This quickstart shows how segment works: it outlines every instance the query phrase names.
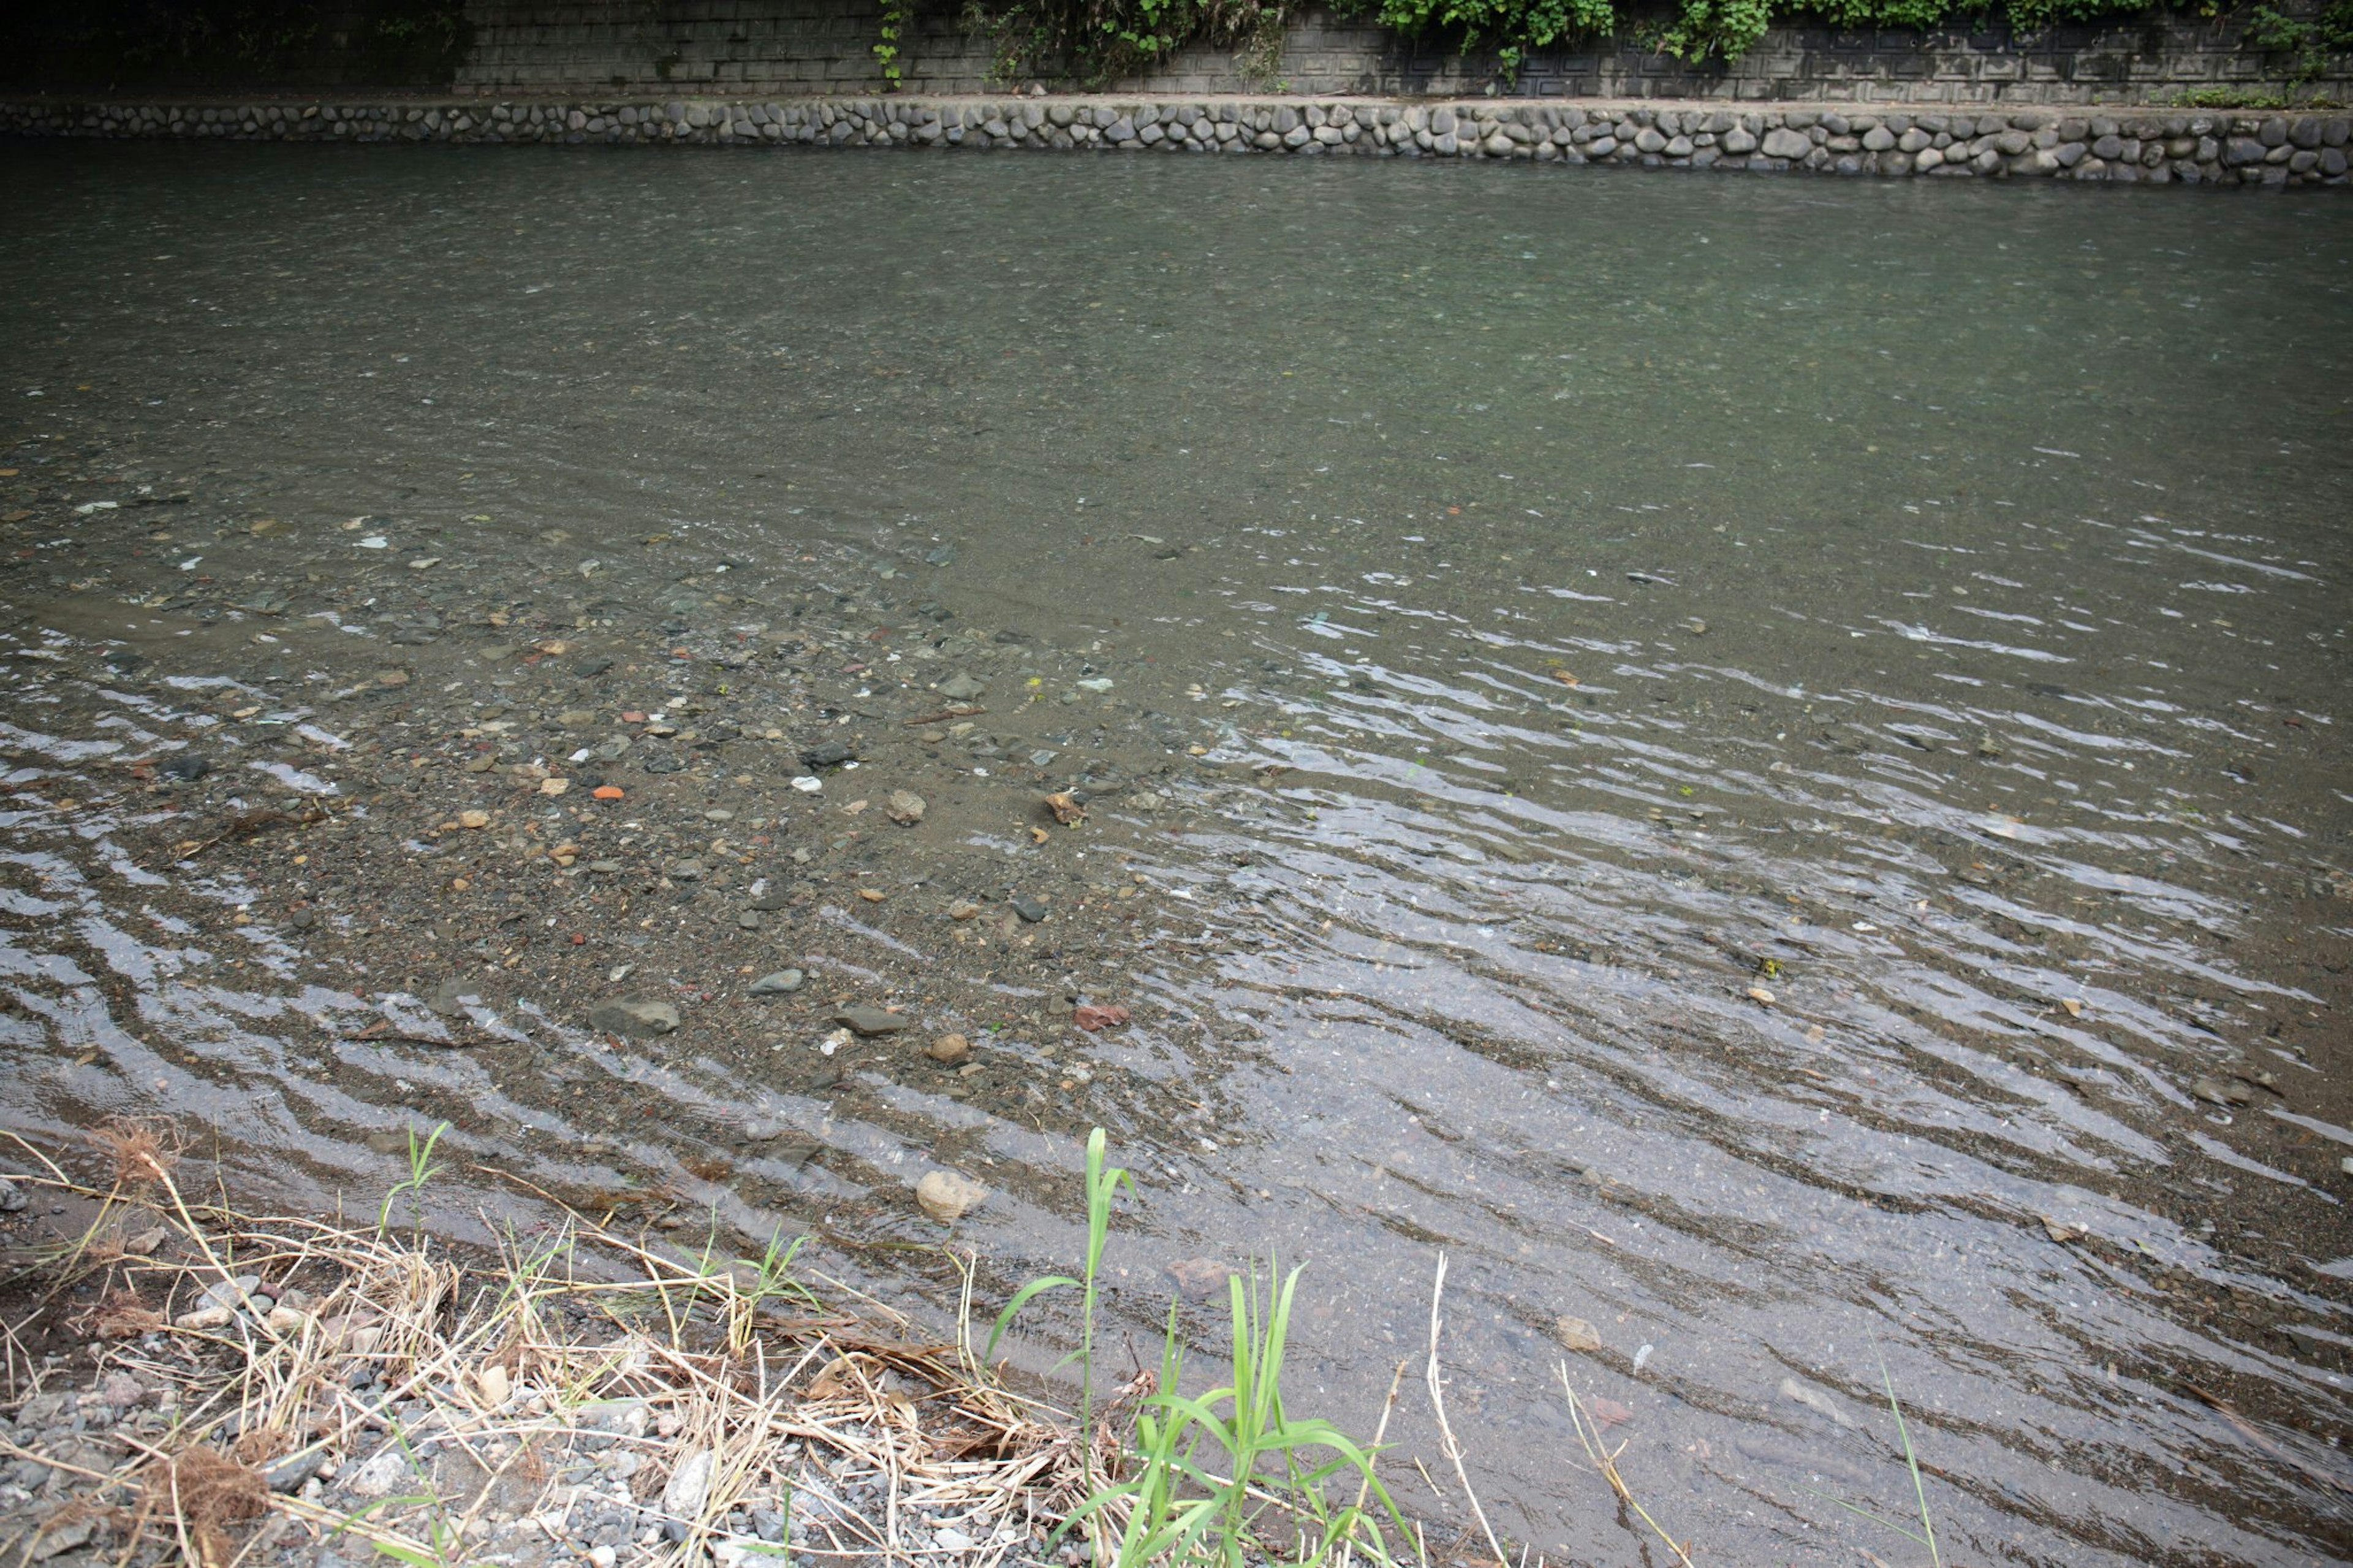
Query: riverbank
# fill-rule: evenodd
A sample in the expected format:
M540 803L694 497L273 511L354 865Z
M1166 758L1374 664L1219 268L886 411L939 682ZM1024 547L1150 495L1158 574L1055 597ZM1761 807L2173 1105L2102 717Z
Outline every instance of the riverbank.
M2084 114L2045 109L1914 112L1869 106L1752 105L1736 110L1707 104L1260 98L831 98L787 101L723 100L489 103L477 100L0 103L0 135L142 140L228 140L302 142L876 148L1375 156L1901 177L2055 178L2117 184L2346 187L2353 112L2200 112L2157 108Z
M945 1562L1048 1559L1046 1532L1088 1489L1062 1416L1008 1390L977 1356L965 1317L951 1342L797 1262L787 1242L751 1258L628 1237L579 1214L470 1258L406 1224L439 1164L428 1135L419 1142L415 1180L388 1193L376 1221L248 1216L181 1190L177 1135L164 1123L116 1121L90 1136L113 1167L89 1185L30 1144L9 1150L18 1211L6 1227L5 1319L14 1357L0 1428L0 1534L13 1562L329 1563L377 1553L410 1563L754 1562L790 1552L826 1559L917 1552Z
M443 1169L435 1131L411 1136L409 1170L370 1219L252 1215L206 1197L182 1133L168 1121L118 1119L89 1131L85 1147L48 1149L12 1137L0 1175L0 1324L11 1351L0 1391L0 1549L14 1564L260 1563L328 1568L378 1556L406 1563L582 1564L878 1561L1067 1568L1171 1524L1134 1495L1156 1462L1128 1433L1159 1386L1148 1370L1067 1410L1011 1387L992 1357L1007 1320L1043 1286L1025 1289L982 1342L970 1271L946 1337L798 1261L801 1242L778 1236L753 1258L622 1230L578 1213L509 1233L494 1249L456 1249L426 1228L427 1189ZM1326 1554L1345 1545L1376 1564L1432 1562L1423 1531L1326 1500L1317 1480L1258 1476L1250 1521L1210 1525L1237 1552L1268 1562L1294 1533ZM1283 1418L1277 1403L1264 1445L1228 1451L1226 1473L1251 1477L1257 1452L1355 1451L1335 1431ZM1274 1361L1236 1373L1250 1394L1276 1388L1288 1292L1263 1306ZM1110 1186L1096 1149L1089 1180ZM1372 1479L1340 1463L1343 1483Z

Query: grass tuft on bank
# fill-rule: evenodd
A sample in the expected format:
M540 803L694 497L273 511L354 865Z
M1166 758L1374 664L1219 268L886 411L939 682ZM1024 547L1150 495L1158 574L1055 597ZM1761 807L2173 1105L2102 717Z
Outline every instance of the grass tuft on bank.
M1095 1367L1096 1279L1124 1172L1109 1165L1100 1129L1087 1143L1088 1244L1076 1275L1036 1280L1015 1294L978 1347L969 1258L954 1339L943 1343L846 1284L800 1266L799 1240L779 1237L754 1258L634 1237L581 1215L502 1237L493 1256L463 1257L425 1230L420 1199L438 1171L432 1136L412 1140L408 1174L388 1192L374 1222L247 1214L184 1191L177 1135L162 1122L113 1121L89 1135L107 1185L86 1184L24 1139L13 1140L46 1173L16 1180L91 1214L73 1240L9 1262L8 1366L9 1394L32 1393L0 1455L46 1465L70 1483L18 1542L30 1561L98 1539L117 1563L175 1558L201 1568L267 1563L287 1549L358 1551L415 1568L458 1568L535 1542L573 1562L750 1565L873 1556L996 1564L1083 1559L1103 1565L1299 1563L1429 1568L1432 1551L1377 1473L1388 1412L1369 1443L1292 1409L1282 1384L1297 1270L1229 1280L1230 1354L1216 1386L1191 1392L1173 1302L1160 1364L1107 1388ZM1077 1411L1016 1389L988 1358L1028 1303L1057 1289L1081 1294ZM26 1447L32 1403L47 1397L59 1415L98 1398L127 1401L109 1457L88 1446ZM100 1346L100 1394L57 1390L23 1343L41 1318ZM1437 1299L1433 1298L1430 1384L1439 1390Z

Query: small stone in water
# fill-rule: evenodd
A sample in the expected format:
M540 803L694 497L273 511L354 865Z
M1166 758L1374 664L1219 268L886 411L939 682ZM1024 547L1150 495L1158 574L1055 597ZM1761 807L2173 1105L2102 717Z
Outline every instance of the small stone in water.
M753 983L748 993L752 997L787 994L799 989L804 982L804 975L801 970L787 968L761 977Z
M988 1192L983 1185L957 1173L936 1169L923 1176L916 1187L917 1202L925 1213L936 1219L952 1221L971 1211L986 1199Z
M1022 921L1031 923L1042 922L1048 916L1048 906L1039 900L1024 897L1018 897L1009 900L1010 907Z
M970 1046L966 1037L961 1034L952 1033L939 1037L932 1041L926 1048L926 1054L931 1059L943 1064L952 1065L962 1061L969 1055Z
M1206 1300L1224 1289L1228 1281L1237 1271L1232 1266L1208 1258L1176 1260L1166 1267L1166 1271L1177 1283L1180 1293L1190 1299Z
M921 821L926 810L926 803L921 796L906 790L892 790L886 801L886 813L893 822L904 826L911 826Z
M1602 1347L1602 1342L1594 1325L1588 1321L1576 1316L1563 1315L1556 1319L1553 1327L1554 1337L1564 1348L1575 1352L1587 1353L1599 1351Z
M2236 1082L2225 1083L2211 1078L2200 1078L2190 1087L2190 1092L2196 1098L2218 1107L2226 1108L2249 1104L2254 1099L2252 1090Z
M599 1005L589 1015L591 1027L633 1038L649 1038L670 1033L680 1027L681 1016L676 1007L669 1003L655 1001L615 1001Z
M846 1027L861 1036L875 1036L894 1033L906 1028L909 1019L879 1008L857 1004L833 1014L828 1021Z

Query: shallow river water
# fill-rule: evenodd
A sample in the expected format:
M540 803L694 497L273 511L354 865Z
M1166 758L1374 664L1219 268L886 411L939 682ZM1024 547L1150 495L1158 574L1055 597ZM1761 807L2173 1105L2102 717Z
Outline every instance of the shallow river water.
M2348 964L2352 963L2353 205L2341 200L1294 161L21 146L0 152L0 515L6 517L0 1086L8 1126L57 1142L102 1113L172 1114L237 1184L372 1211L402 1126L446 1119L468 1169L441 1199L455 1231L535 1212L512 1178L657 1224L819 1230L826 1265L944 1322L954 1273L912 1243L977 1248L986 1300L1076 1253L1078 1140L1100 1123L1141 1184L1112 1246L1118 1371L1153 1355L1176 1265L1303 1264L1293 1406L1369 1432L1398 1363L1427 1342L1432 1268L1444 1252L1450 1410L1498 1531L1561 1562L1662 1562L1577 1454L1557 1366L1606 1412L1637 1495L1704 1562L1913 1563L1926 1551L1828 1500L1915 1512L1882 1375L1903 1402L1947 1563L2322 1563L2353 1552L2353 1247ZM1432 1520L1467 1523L1414 1364L1391 1429L1401 1495ZM941 1163L992 1189L951 1234L908 1195ZM686 1025L646 1040L588 1026L608 998L670 999ZM904 1008L908 1034L824 1043L843 1002ZM919 1049L950 1029L976 1042L961 1074ZM1124 1028L1074 1030L1075 1001L1127 1006ZM1188 1300L1183 1331L1213 1358L1219 1315ZM803 991L754 999L748 979L791 963ZM1090 820L1065 826L1039 797L1075 786ZM915 827L884 819L894 788L928 803Z

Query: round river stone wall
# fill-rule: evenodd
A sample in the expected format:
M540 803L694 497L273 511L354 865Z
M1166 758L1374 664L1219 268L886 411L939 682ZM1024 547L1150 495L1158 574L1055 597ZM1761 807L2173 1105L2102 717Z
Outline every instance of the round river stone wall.
M1221 99L1189 102L1068 98L955 99L892 96L791 101L146 104L0 103L0 135L374 142L415 142L997 149L1430 157L1907 177L2033 177L2149 184L2346 187L2353 114L2140 110L2077 114L2043 108L1963 113L1698 107Z

